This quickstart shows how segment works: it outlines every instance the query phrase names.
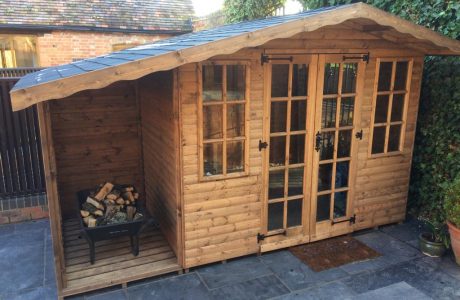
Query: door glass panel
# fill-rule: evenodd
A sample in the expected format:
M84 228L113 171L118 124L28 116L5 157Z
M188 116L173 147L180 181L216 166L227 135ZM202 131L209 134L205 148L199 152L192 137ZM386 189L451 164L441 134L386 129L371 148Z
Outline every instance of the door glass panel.
M385 152L384 151L385 137L386 130L386 126L382 126L378 127L374 127L373 135L372 148L372 154L381 153Z
M354 101L354 97L347 97L341 99L340 111L339 126L352 126L353 124Z
M269 172L269 199L283 198L284 194L284 186L285 174L285 170L274 170Z
M307 88L308 80L308 66L305 64L294 64L293 67L293 75L292 80L293 78L292 89L292 96L306 96L308 87Z
M288 91L289 69L289 65L287 64L275 64L273 65L272 66L272 72L271 93L271 97L287 97L288 95Z
M273 230L282 229L283 228L284 208L284 202L279 202L275 203L269 203L268 208L268 229L269 231Z
M302 199L295 199L297 200L292 200L288 201L287 214L287 227L301 226L302 222Z
M227 173L241 172L244 171L244 141L234 141L230 142L231 141L227 142Z
M346 161L342 162L338 162L336 165L336 172L335 187L336 189L344 187L348 187L349 169L349 161Z
M339 73L340 65L339 63L327 63L325 64L324 83L323 93L324 95L331 94L337 94L338 92Z
M389 91L390 89L391 83L392 67L393 63L391 62L381 62L380 65L379 73L378 86L378 91Z
M203 107L203 139L214 139L223 137L222 126L222 116L223 110L222 105L207 105Z
M271 110L270 131L272 133L281 132L285 132L286 130L287 108L287 103L286 101L283 101L279 102L272 102L271 105Z
M204 65L202 69L203 93L203 101L222 101L223 77L222 79L223 71L223 65Z
M400 138L401 130L401 125L392 125L390 126L389 135L388 148L388 152L395 151L399 151Z
M335 192L334 195L334 211L333 209L334 218L338 218L346 216L347 200L347 191L344 191L340 192Z
M276 137L271 137L270 139L269 150L270 150L269 159L270 167L282 166L285 165L285 159L286 141L286 137L284 136L278 136Z
M331 128L335 127L336 109L336 99L324 99L322 105L322 120L321 125L322 123L322 128Z
M231 138L234 137L240 137L245 135L245 130L244 126L245 122L245 108L244 104L227 104L227 137Z
M326 160L331 159L333 158L334 150L335 132L324 132L322 133L321 134L320 155L320 160Z
M380 95L378 96L377 96L375 112L375 119L374 123L383 123L387 121L387 117L389 100L389 96L387 95Z
M223 164L223 143L208 143L203 145L204 149L203 157L204 165L204 175L207 176L217 175L222 174Z
M354 93L356 89L357 66L357 63L344 63L343 66L343 70L342 89L342 93Z
M245 70L245 65L226 65L227 73L227 100L245 100L245 77L246 79Z
M304 163L305 147L305 137L304 133L299 135L291 135L290 139L289 160L289 164L291 164Z
M353 130L343 130L339 131L338 141L337 158L349 157L351 152L352 131Z
M332 162L327 164L321 164L319 165L318 176L318 191L330 190L331 189L332 175L332 170L333 166Z
M316 221L318 222L330 219L330 194L325 194L327 195L321 195L317 197L317 208Z
M303 194L304 168L292 168L287 172L289 173L288 178L288 196L302 195Z
M291 104L291 131L296 131L305 130L306 122L306 101L304 100L300 100L298 101L292 101Z
M396 63L396 70L394 86L394 90L406 90L407 77L408 67L408 62L406 61L401 61Z
M391 121L393 122L398 121L402 121L402 117L404 108L404 102L405 94L394 94L393 97L391 117Z

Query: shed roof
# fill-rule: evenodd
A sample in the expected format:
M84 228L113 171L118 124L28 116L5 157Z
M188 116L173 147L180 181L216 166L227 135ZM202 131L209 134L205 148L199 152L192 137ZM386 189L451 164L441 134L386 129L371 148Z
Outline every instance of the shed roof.
M81 90L102 88L116 81L136 79L153 72L171 69L187 63L202 61L214 56L232 53L243 48L259 46L273 39L290 37L298 33L315 30L328 25L336 25L354 19L364 19L371 20L380 26L389 27L402 34L408 34L419 40L428 42L431 47L425 48L418 46L417 50L425 54L460 55L460 41L453 40L424 27L410 22L363 3L353 4L312 10L297 14L226 25L212 29L183 35L121 51L56 67L52 67L23 77L15 86L11 92L13 110L22 109L45 100L63 98Z
M193 8L191 0L100 0L96 1L78 0L55 0L51 1L41 0L1 0L0 5L0 28L47 29L92 30L138 32L159 32L180 33L193 31L190 19L193 14Z

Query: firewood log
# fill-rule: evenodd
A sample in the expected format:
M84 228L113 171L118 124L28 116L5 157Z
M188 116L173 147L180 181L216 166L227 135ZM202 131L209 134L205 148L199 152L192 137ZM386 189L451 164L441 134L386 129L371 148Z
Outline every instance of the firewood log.
M135 199L132 192L130 191L126 191L128 192L124 192L122 195L123 199L131 201L134 201Z
M109 205L108 207L107 205L106 211L104 217L107 220L113 218L113 217L118 210L118 207L114 205Z
M87 202L84 202L82 205L81 209L89 212L92 213L97 210L97 209L98 208L93 205Z
M104 184L102 188L98 191L94 197L96 200L101 201L111 192L114 186L112 183L108 182Z
M133 196L135 200L138 200L139 198L139 193L133 193Z
M86 202L96 207L97 209L104 210L104 206L102 204L90 197L87 197Z
M109 193L106 197L106 199L112 200L116 200L119 196L111 192L112 193Z
M128 206L129 205L132 203L128 200L125 200L124 205Z
M80 210L81 216L84 218L89 216L90 214L90 212L85 210Z
M127 217L128 221L132 221L136 212L136 208L132 206L128 206L126 209L127 213Z
M90 217L89 215L88 217L84 217L83 220L86 225L88 225Z
M96 210L94 213L95 216L103 216L104 214L102 210Z
M115 202L119 205L120 205L124 204L125 200L124 199L120 197L121 198L118 198Z
M93 217L89 217L88 222L88 227L96 227L96 219Z
M122 192L133 192L134 191L134 187L130 186L124 188L123 187Z

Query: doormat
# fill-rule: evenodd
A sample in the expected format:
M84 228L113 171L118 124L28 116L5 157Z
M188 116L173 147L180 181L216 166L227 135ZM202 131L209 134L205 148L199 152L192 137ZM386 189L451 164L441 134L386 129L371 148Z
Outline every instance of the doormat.
M318 272L350 263L360 261L371 259L381 256L382 255L361 242L349 236L344 236L302 245L289 248L290 252L313 270Z

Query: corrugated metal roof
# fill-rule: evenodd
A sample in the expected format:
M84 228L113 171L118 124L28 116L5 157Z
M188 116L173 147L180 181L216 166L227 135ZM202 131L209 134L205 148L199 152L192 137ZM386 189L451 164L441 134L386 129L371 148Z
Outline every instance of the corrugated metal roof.
M38 72L26 75L15 86L13 90L21 89L48 82L72 76L133 62L139 60L193 47L227 38L244 34L280 24L302 19L315 15L347 6L347 5L330 7L307 11L299 14L274 17L259 20L242 22L223 26L207 30L186 34L120 51L97 57L83 60L59 66L48 68Z
M30 28L39 27L54 28L52 27L86 30L93 28L97 29L125 31L165 31L190 32L192 28L190 19L193 15L193 8L191 0L95 0L91 1L83 0L26 0L1 0L0 5L0 27L6 28L11 27L21 27Z

